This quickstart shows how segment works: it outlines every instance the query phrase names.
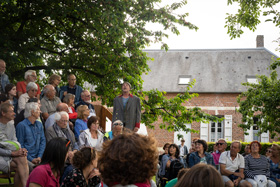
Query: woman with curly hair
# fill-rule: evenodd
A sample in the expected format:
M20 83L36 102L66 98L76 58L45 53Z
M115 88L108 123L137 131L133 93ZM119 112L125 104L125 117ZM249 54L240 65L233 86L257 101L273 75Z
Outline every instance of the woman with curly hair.
M135 186L151 186L151 178L156 174L157 169L158 155L156 142L154 138L134 133L125 133L119 135L110 141L106 141L103 145L103 149L101 152L98 164L101 175L102 181L110 187Z
M100 183L100 178L96 175L99 173L96 168L97 166L97 157L96 152L94 148L88 147L84 147L79 151L77 151L74 155L72 162L75 168L69 174L64 180L64 181L61 186L62 187L80 187L91 186L95 186Z

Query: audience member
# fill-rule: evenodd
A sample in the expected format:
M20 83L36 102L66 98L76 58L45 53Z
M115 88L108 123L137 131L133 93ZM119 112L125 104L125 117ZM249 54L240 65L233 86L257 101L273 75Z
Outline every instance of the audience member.
M81 131L88 129L87 125L87 121L89 114L89 110L87 106L86 105L82 105L78 107L77 110L78 116L77 114L77 119L75 123L74 130L75 136L78 140L79 138L79 134L80 136Z
M94 116L92 116L88 119L87 124L88 129L83 130L79 136L79 144L80 148L86 146L92 147L96 149L97 151L101 151L102 148L103 138L104 135L99 131L99 121L98 117Z
M173 187L207 187L220 187L224 186L222 178L220 174L213 166L201 163L202 164L198 164L191 168L188 172L184 174L180 180L178 180L177 184Z
M76 109L81 105L87 105L90 111L90 117L92 116L96 116L96 113L94 107L91 103L91 95L89 91L87 90L83 90L83 92L81 94L81 101L79 101L76 105Z
M5 87L5 93L9 100L10 104L12 104L14 107L14 112L17 113L18 103L18 99L16 97L16 86L13 84L7 84Z
M254 141L249 144L250 153L245 157L245 165L244 174L247 181L250 182L253 187L264 186L272 187L276 187L276 185L273 181L269 180L270 174L270 165L268 160L265 156L260 154L261 149L261 145L258 141Z
M122 95L118 96L114 99L113 106L113 116L112 121L121 120L123 123L125 128L135 131L133 132L137 132L140 127L141 114L141 110L140 99L136 96L130 94L131 87L130 83L126 82L125 81L122 85Z
M112 126L112 131L110 131L106 133L105 133L104 137L104 141L111 140L115 137L120 134L122 134L123 130L123 123L119 120L118 120L114 122Z
M67 141L66 139L59 137L60 138L55 138L49 141L46 146L46 149L43 155L42 160L42 161L39 166L36 167L31 173L28 179L26 187L30 187L41 186L58 187L59 185L59 180L60 176L63 172L64 165L69 148L70 141Z
M27 159L31 162L36 165L40 164L43 153L45 149L46 141L43 126L41 122L37 120L39 118L40 114L40 108L38 103L30 102L32 103L27 103L26 106L24 114L25 119L16 126L16 135L22 147L27 149L28 153L27 155Z
M201 139L200 139L195 142L195 144L196 152L192 152L189 157L189 160L188 167L190 167L190 168L199 163L203 163L208 164L215 166L214 160L212 155L210 153L206 152L208 147L206 141Z
M78 145L75 139L74 133L68 128L67 127L68 122L69 118L67 112L63 111L59 112L57 112L54 114L55 124L47 128L45 134L47 142L56 137L63 137L71 141L71 150L78 150Z
M71 74L69 75L68 75L67 79L68 81L68 85L64 86L61 87L60 94L60 99L63 100L64 96L68 93L70 93L74 95L75 95L75 102L73 103L77 104L80 100L81 102L81 96L82 88L80 86L76 85L76 76L72 74Z
M177 178L175 178L168 182L165 186L166 187L172 187L176 185L179 179L180 181L186 172L187 173L190 169L188 168L184 168L180 170L177 176Z
M177 145L175 144L171 144L169 147L168 151L168 155L164 155L162 159L162 166L163 166L162 170L166 170L165 174L163 175L162 175L163 173L161 171L161 176L163 176L168 179L169 180L176 178L180 169L184 168L184 164L183 160L179 155L179 149ZM174 165L176 164L176 169L174 169ZM166 181L163 181L163 185L164 183Z
M66 94L63 100L63 102L67 104L68 106L68 111L69 119L77 119L77 113L74 108L75 104L74 103L75 97L76 96L70 93L69 93L67 94Z
M241 155L244 157L250 154L250 144L247 144L244 149L244 153Z
M244 162L244 158L239 152L241 149L241 143L238 141L233 141L230 148L230 151L226 151L222 153L219 160L220 166L220 171L222 175L223 180L225 184L225 186L228 186L232 187L234 186L249 187L252 185L247 181L243 180L244 178L244 170L245 166Z
M60 99L56 96L55 95L56 92L53 86L49 84L45 86L43 90L44 94L44 96L41 100L41 109L42 115L45 121L46 120L49 116L50 115L56 112L56 108L59 103L61 103Z
M20 148L20 144L17 140L15 133L15 129L14 127L13 120L15 115L14 110L12 105L8 103L5 103L0 105L0 144L2 144L1 148L0 149L0 170L6 173L10 171L17 171L15 172L14 181L14 185L17 186L25 186L28 177L29 171L27 160L26 155L27 157L27 150L24 148ZM18 148L12 149L8 149L8 145L6 148L3 143L4 142L8 143L6 141L14 142L12 143L19 147Z
M273 155L272 154L271 155L272 151L271 147L268 147L266 150L265 156L269 158Z
M10 83L9 81L9 77L5 74L6 68L6 64L4 60L0 59L0 93L4 94L6 90L5 89L6 85Z
M186 167L187 166L186 163L186 158L188 153L188 149L186 145L184 145L185 141L184 139L181 139L181 143L182 144L178 145L180 152L180 158L181 156L184 162L184 166Z
M75 167L65 179L61 186L62 187L74 187L97 186L101 181L99 177L96 175L99 175L99 172L97 168L97 156L96 152L93 148L89 147L85 147L81 149L82 150L76 152L73 158L73 164Z
M17 125L17 124L25 119L24 114L24 110L25 112L24 108L20 113L17 114L15 119L14 122L15 128ZM38 103L40 107L41 103L40 105L40 100L37 98L31 98L26 102L28 103L35 102L33 103Z
M217 143L216 142L217 151L212 153L212 154L214 161L215 165L219 165L219 160L221 153L222 153L226 150L227 146L227 144L225 140L223 139L219 139Z
M60 82L61 82L61 76L56 74L53 74L49 77L48 84L52 85L55 89L56 93L55 95L58 97L59 97L60 88L58 87Z
M151 179L155 174L157 170L158 156L157 147L155 139L149 136L146 136L134 133L125 133L116 137L110 141L106 141L103 145L103 150L101 151L100 158L98 164L99 170L102 178L105 184L112 187L130 185L137 184L137 186L150 186L152 182L154 186L155 184Z
M192 141L191 148L189 150L189 154L196 151L195 146L195 142L200 138L194 138Z
M26 87L26 93L20 95L18 102L18 113L20 113L24 108L25 110L25 106L27 102L30 98L35 98L36 96L36 95L38 88L37 84L36 84L33 82L29 82Z
M271 155L269 160L270 166L270 181L271 179L275 183L277 187L280 187L280 146L276 144L272 144L271 151L272 149Z
M54 125L55 121L55 113L51 114L48 118L45 123L45 129L47 129L51 126ZM64 111L68 113L68 108L67 104L63 103L59 103L56 107L56 112L59 112ZM72 125L73 127L73 124L71 123L69 123L70 127Z
M17 82L16 88L17 90L17 94L20 99L20 96L28 91L27 88L28 83L33 82L35 83L37 79L36 71L32 70L29 70L25 72L24 81ZM36 98L40 99L40 93L41 95L40 87L36 82L37 88L37 92L36 90L35 97L38 97Z

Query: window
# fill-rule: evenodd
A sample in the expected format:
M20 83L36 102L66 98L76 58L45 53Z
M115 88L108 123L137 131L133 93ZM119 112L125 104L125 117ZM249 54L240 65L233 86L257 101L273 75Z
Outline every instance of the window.
M191 81L191 76L189 75L179 75L179 77L178 84L181 85L188 85Z
M247 82L249 83L258 84L258 80L256 76L246 76Z
M224 123L223 121L221 122L211 122L210 125L211 123L210 136L210 141L212 142L216 142L218 139L223 138L224 138Z

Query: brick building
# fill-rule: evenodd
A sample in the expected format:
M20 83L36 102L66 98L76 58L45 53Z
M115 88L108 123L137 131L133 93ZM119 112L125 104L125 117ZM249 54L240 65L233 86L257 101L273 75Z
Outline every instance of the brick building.
M185 125L201 132L198 134L183 133L188 147L190 147L191 138L198 137L208 141L215 141L220 138L224 138L230 141L235 140L247 141L258 140L262 142L269 142L269 132L261 134L261 136L257 136L258 128L254 126L248 131L249 135L245 135L242 129L237 126L241 121L241 114L236 111L238 104L236 100L237 96L247 88L240 84L246 82L257 82L256 75L268 75L272 72L268 68L271 61L271 57L275 55L263 47L263 36L257 36L257 48L241 49L209 49L187 50L171 50L167 51L157 50L145 50L147 56L151 57L155 60L147 63L151 70L148 75L142 75L144 81L143 88L146 92L146 90L156 89L167 92L167 97L173 97L179 93L184 92L189 82L196 78L196 83L190 90L191 93L198 93L200 97L194 98L184 105L187 107L199 107L204 111L210 114L226 118L220 123L210 122L209 124L199 123L187 124ZM155 123L155 130L148 129L148 134L154 134L158 141L160 146L167 142L173 142L180 143L177 139L176 133L160 129Z

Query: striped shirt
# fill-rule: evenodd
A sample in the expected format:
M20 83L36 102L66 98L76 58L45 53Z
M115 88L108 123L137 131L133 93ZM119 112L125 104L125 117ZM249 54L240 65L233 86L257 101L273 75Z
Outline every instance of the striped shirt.
M260 155L260 158L253 158L250 154L245 157L245 171L244 169L245 178L250 178L254 179L254 176L257 175L265 175L268 179L270 175L270 165L268 160L264 155Z

